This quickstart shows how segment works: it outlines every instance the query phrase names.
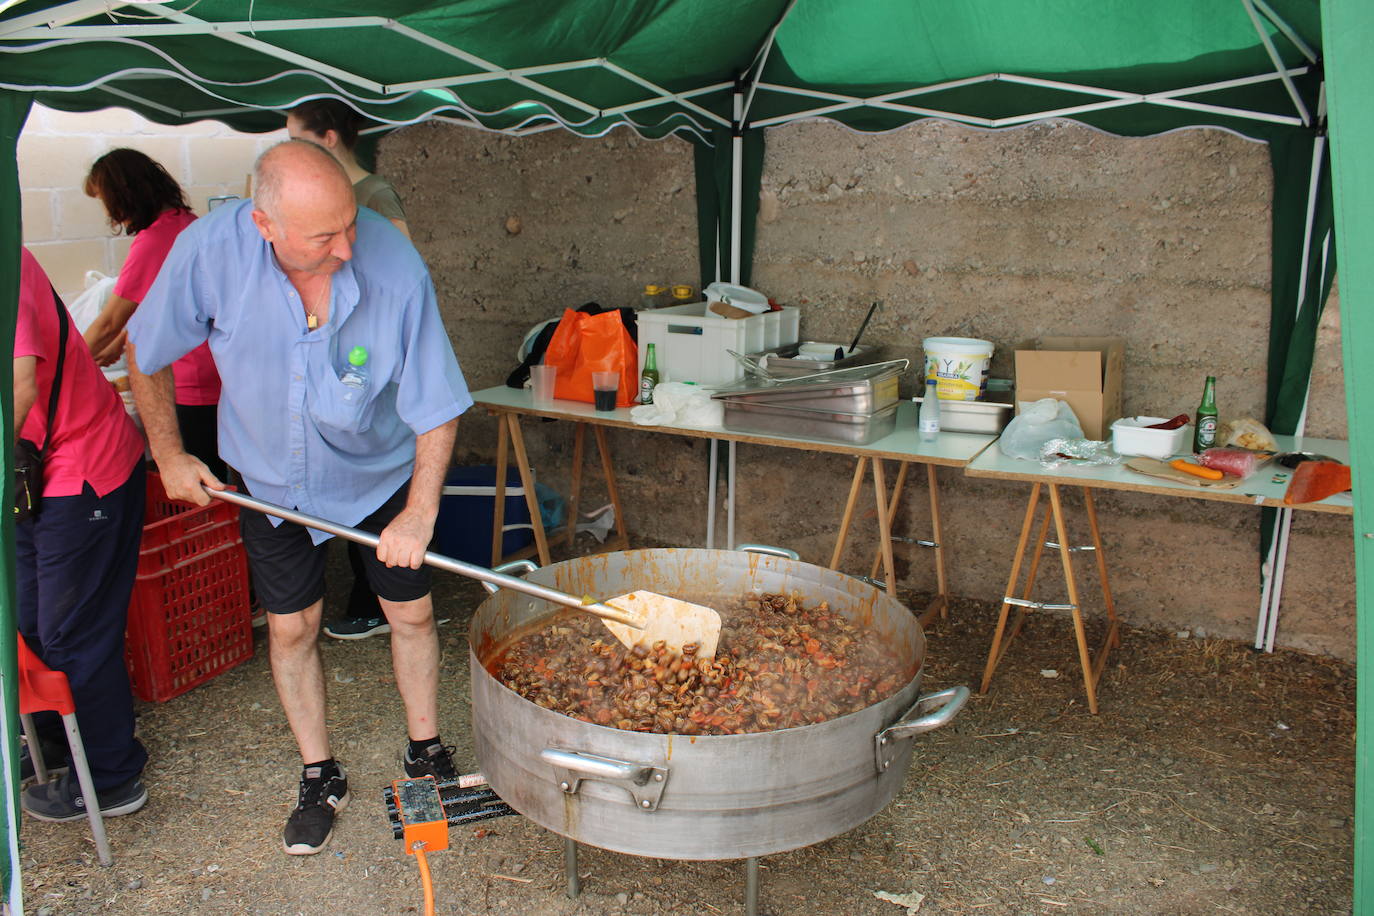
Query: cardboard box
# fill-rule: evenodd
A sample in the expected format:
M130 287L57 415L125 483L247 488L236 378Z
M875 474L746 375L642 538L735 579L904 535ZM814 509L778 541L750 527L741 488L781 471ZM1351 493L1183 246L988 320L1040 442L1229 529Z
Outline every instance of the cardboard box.
M1043 337L1020 344L1015 351L1016 396L1017 404L1049 397L1066 401L1077 416L1087 438L1097 440L1107 438L1111 424L1121 416L1125 341L1116 337Z

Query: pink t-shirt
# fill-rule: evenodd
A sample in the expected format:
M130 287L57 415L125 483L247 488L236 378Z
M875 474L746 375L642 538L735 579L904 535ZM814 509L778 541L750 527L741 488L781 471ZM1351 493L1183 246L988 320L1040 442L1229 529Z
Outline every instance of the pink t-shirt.
M101 498L124 483L144 453L144 440L125 410L122 401L96 365L82 337L68 313L69 329L53 433L44 463L44 496L77 496L88 481ZM42 448L47 432L47 416L59 341L59 324L50 283L42 268L27 249L21 249L20 284L13 357L36 356L36 396L20 435Z
M141 303L159 272L176 238L197 217L188 210L166 210L152 224L134 236L128 255L116 282L114 294L135 303ZM221 389L221 382L208 344L202 344L172 365L176 393L176 404L191 406L213 405L218 403Z

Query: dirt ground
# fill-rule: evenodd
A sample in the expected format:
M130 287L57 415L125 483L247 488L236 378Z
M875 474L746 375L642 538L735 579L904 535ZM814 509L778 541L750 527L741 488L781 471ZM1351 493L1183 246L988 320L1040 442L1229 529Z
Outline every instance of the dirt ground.
M1127 629L1103 679L1099 717L1087 712L1066 620L1034 617L984 696L976 695L951 726L919 738L908 782L893 804L863 825L824 844L763 859L761 909L772 916L896 916L944 914L1339 914L1351 912L1355 671L1341 662L1289 652L1261 655L1238 643ZM404 737L385 636L348 643L321 638L336 753L348 768L353 799L325 853L290 858L280 851L280 830L294 798L299 762L271 684L261 631L253 660L166 704L141 706L140 732L151 753L146 809L108 822L116 863L100 868L85 824L53 825L26 819L21 834L27 912L58 914L405 914L422 909L418 871L389 830L380 790L401 774L399 756ZM522 916L739 914L744 912L743 863L667 862L583 849L581 898L566 898L561 839L519 816L454 829L452 849L431 856L439 914L518 914ZM466 621L483 594L476 584L442 574L436 582L443 648L441 707L444 735L464 771L476 770L469 727ZM949 619L931 627L923 690L979 682L997 608L958 601ZM907 907L876 896L906 898Z

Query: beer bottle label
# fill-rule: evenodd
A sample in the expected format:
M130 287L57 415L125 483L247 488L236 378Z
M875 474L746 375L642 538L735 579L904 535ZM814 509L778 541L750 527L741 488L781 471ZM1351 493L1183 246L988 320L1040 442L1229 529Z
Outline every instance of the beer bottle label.
M653 404L653 390L655 386L654 380L646 376L641 379L640 387L641 399L641 404Z
M1218 421L1215 416L1199 417L1197 429L1197 440L1200 447L1209 448L1214 446Z

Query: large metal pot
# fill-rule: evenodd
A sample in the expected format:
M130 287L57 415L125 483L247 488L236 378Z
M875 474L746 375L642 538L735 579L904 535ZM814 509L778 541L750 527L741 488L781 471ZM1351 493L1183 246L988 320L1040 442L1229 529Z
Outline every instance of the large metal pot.
M604 554L566 561L530 572L526 578L572 593L607 597L646 588L721 608L747 592L800 593L808 603L823 601L858 624L877 630L909 666L910 680L890 699L825 723L755 734L693 737L630 732L586 723L536 706L499 683L483 665L512 634L561 609L513 591L499 591L478 608L469 632L476 756L489 783L510 806L545 827L568 838L611 850L660 858L698 860L748 858L799 848L832 837L866 821L890 802L901 787L913 753L912 736L948 723L968 699L967 688L957 687L917 700L926 641L909 609L876 588L836 572L778 556L697 549L657 549Z

